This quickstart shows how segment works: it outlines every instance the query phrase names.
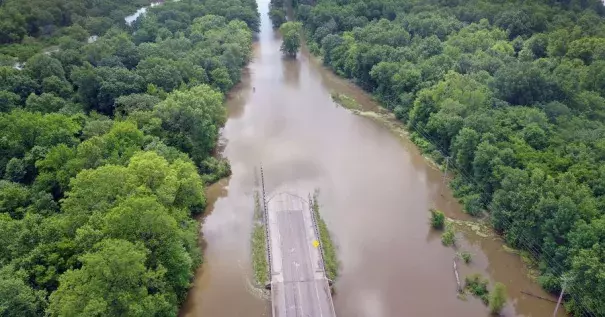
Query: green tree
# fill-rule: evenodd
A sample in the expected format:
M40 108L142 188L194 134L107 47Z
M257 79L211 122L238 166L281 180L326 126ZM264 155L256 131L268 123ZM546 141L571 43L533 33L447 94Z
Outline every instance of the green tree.
M440 211L435 209L430 209L431 215L431 224L433 228L438 229L444 229L445 219L444 213Z
M160 88L164 89L165 91L169 92L177 88L183 81L183 77L177 66L175 61L157 57L151 57L141 61L137 66L136 70L137 74L144 78L145 82L153 84Z
M104 213L115 206L117 198L125 198L141 190L150 192L158 197L158 201L167 207L183 208L192 212L200 212L205 206L205 197L203 191L203 183L193 164L181 160L177 160L170 164L156 153L152 152L140 152L131 157L127 166L105 165L95 169L87 169L80 172L70 182L70 189L67 193L62 206L64 211L70 218L71 226L74 230L85 223L90 215L96 212Z
M188 253L186 249L188 246L183 238L190 233L197 234L197 225L192 221L188 221L185 214L169 210L157 201L156 197L149 196L145 197L132 197L119 204L106 215L104 228L105 236L127 240L134 243L142 242L151 253L148 262L149 267L155 268L162 267L166 268L165 278L171 288L178 294L181 300L188 289L195 269L198 263L197 258L199 254L193 250L189 250L192 254Z
M28 188L20 184L4 180L0 180L0 213L5 213L9 214L12 218L17 219L21 219L25 212L25 208L28 206L30 197L30 192Z
M456 165L464 171L466 172L470 172L472 168L472 163L474 160L475 151L480 141L480 135L474 130L470 128L465 127L459 131L458 135L456 135L453 141L452 145L451 152L455 160Z
M127 115L132 113L136 111L149 111L154 109L152 108L162 100L156 96L145 94L132 94L128 95L122 96L116 99L116 109L119 113L123 115Z
M47 77L42 80L42 91L45 93L52 93L63 98L68 98L72 96L73 90L71 83L64 79L62 79L55 75Z
M34 93L39 90L39 84L31 77L24 73L12 67L0 66L0 90L11 92L18 95L23 100L28 97L31 93Z
M11 43L20 41L26 34L27 31L25 27L26 23L25 18L18 11L11 8L9 8L0 11L0 21L4 21L0 25L0 43Z
M303 25L299 22L286 22L280 26L279 30L282 35L281 51L285 54L289 56L296 56L297 53L300 47L300 33Z
M35 112L48 113L57 112L68 105L68 102L62 98L58 97L51 93L44 93L40 95L31 94L27 99L25 108L29 111Z
M0 268L0 313L4 316L10 317L27 316L42 316L46 305L45 292L40 290L34 290L24 282L25 275L23 271L19 271L15 272L11 266L5 266Z
M37 80L41 84L43 79L48 77L55 76L61 79L65 79L65 72L62 65L60 61L46 54L38 54L27 60L24 70L29 74L29 76Z
M269 14L272 24L274 28L278 28L287 21L286 16L286 15L283 9L279 8L271 8L269 12Z
M97 244L92 252L86 254L81 257L82 265L81 269L69 270L60 277L60 286L50 297L49 312L51 316L134 316L175 314L174 309L169 303L166 295L151 290L162 287L160 280L165 273L164 269L152 270L147 269L145 265L149 251L139 244L133 244L125 240L108 239Z
M113 114L115 99L123 95L125 95L144 92L144 79L139 75L124 68L118 67L93 67L89 64L82 67L75 68L72 72L71 79L77 88L79 99L86 105L88 110L96 110L104 114Z
M233 85L233 83L230 77L229 73L227 69L223 67L222 67L215 69L210 72L210 78L212 83L219 89L223 92L227 92Z
M7 162L5 170L5 178L11 181L16 182L20 182L24 180L28 171L27 162L23 159L13 157Z
M20 98L17 94L7 91L0 91L0 112L8 112L16 107L20 104Z
M167 145L173 146L191 155L196 164L200 164L203 159L208 156L216 144L218 136L218 128L226 121L226 109L222 106L223 98L222 94L205 85L200 85L188 91L176 91L168 95L167 99L155 106L154 112L156 116L162 120L162 127L164 131L161 136Z

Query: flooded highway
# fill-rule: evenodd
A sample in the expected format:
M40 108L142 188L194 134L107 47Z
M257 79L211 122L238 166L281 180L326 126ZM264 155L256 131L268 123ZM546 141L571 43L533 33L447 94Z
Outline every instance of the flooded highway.
M489 310L481 301L469 295L465 301L457 298L452 262L456 251L441 244L439 233L432 230L428 222L429 208L441 209L451 218L469 220L448 188L443 189L443 174L428 163L412 143L375 120L355 114L333 103L331 92L342 93L355 99L365 111L378 109L370 97L354 86L330 73L304 51L295 59L283 58L279 49L280 41L267 16L268 0L258 0L262 23L253 59L243 75L242 82L230 93L228 101L229 118L222 132L222 155L228 158L232 167L233 176L209 187L207 193L209 205L202 221L204 260L180 315L190 317L271 316L271 304L251 284L250 242L253 214L253 191L256 169L263 164L267 192L285 186L310 193L316 188L320 189L321 212L332 234L341 264L340 276L335 285L334 303L336 314L341 317L432 316L489 316ZM469 229L459 233L460 246L475 255L470 265L459 264L460 274L481 273L493 282L499 281L507 285L509 300L503 312L503 316L552 316L554 303L523 295L521 291L547 296L530 278L520 257L504 250L499 238L481 236Z

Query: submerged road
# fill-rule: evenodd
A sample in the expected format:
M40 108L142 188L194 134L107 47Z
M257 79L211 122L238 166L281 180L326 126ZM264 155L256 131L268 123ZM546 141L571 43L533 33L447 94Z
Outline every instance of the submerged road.
M312 212L308 203L300 196L288 193L279 193L270 198L267 204L269 233L271 248L271 265L272 269L271 284L272 311L274 317L331 317L335 316L330 289L323 267L321 252L317 244L318 238L316 234Z

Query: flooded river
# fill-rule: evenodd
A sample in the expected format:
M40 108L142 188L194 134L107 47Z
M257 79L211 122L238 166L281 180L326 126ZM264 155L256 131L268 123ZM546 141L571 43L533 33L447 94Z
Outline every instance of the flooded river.
M208 188L209 207L203 219L204 263L197 273L193 286L181 311L181 316L230 317L271 316L270 303L252 288L249 248L253 206L252 192L256 169L262 162L268 192L278 187L287 186L310 192L315 188L320 188L321 212L333 235L342 265L334 299L336 314L343 317L426 316L489 316L488 308L470 295L466 301L457 298L452 262L456 250L442 246L438 233L432 231L428 223L428 209L434 207L444 210L451 218L468 219L448 189L442 189L442 173L430 166L412 144L372 119L356 115L332 102L330 93L334 91L352 96L366 109L377 107L367 95L324 69L304 52L295 60L282 58L279 37L272 29L267 16L268 0L259 0L262 22L254 58L245 72L242 82L230 95L228 103L229 117L222 134L224 144L223 155L231 161L233 176ZM518 256L506 252L498 239L481 237L470 231L459 233L460 245L475 254L471 265L459 264L461 276L478 271L491 280L503 282L508 288L509 302L503 312L504 316L552 316L554 303L522 295L521 290L547 296L529 278Z

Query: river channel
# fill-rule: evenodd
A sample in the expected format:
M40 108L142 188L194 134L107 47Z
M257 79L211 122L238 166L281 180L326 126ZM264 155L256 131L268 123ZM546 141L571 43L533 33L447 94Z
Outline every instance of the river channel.
M337 315L344 317L372 317L401 316L405 317L444 316L489 317L488 309L481 301L470 296L465 300L457 299L455 278L452 267L455 250L442 246L438 233L432 231L428 223L429 207L440 208L451 218L468 220L450 191L442 185L443 174L429 164L413 145L374 120L356 114L333 103L330 92L340 92L352 97L366 110L376 109L377 105L362 91L324 69L304 51L295 59L282 58L279 35L272 29L267 14L269 0L259 0L262 24L254 48L254 58L245 71L241 82L230 94L228 100L229 118L222 132L222 153L231 163L233 176L207 188L209 205L202 221L204 263L197 271L193 286L180 312L183 317L203 316L208 317L271 316L271 304L251 286L250 241L253 207L252 191L255 181L255 171L262 163L267 191L285 187L311 192L318 187L320 191L321 213L333 236L341 263L340 276L335 285L334 305ZM521 290L549 297L530 279L519 257L504 250L499 238L481 237L470 230L459 233L459 246L475 254L471 265L459 264L460 274L481 273L492 282L503 282L507 287L509 301L503 312L503 316L552 316L554 303L524 295Z

